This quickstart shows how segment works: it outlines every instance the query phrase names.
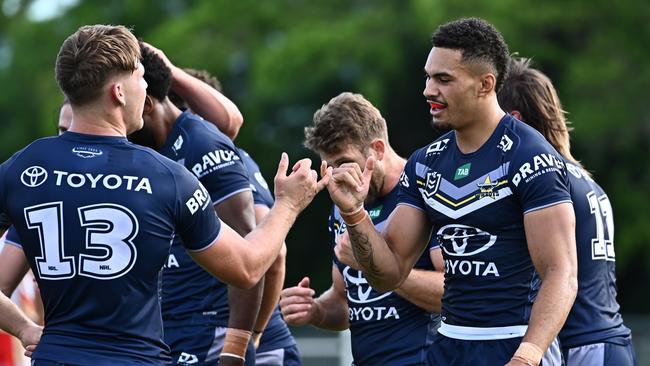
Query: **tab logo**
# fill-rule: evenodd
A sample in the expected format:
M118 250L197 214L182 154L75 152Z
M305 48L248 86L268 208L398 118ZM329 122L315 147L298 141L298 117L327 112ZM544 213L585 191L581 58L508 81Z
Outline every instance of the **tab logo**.
M471 163L467 163L463 165L459 167L458 167L455 173L454 180L458 180L466 177L469 175L471 168Z
M39 166L31 166L24 170L21 175L21 181L25 186L33 188L33 187L37 187L43 184L46 180L48 176L47 171L43 168Z
M368 211L369 217L373 220L380 216L383 205L381 205L377 207Z

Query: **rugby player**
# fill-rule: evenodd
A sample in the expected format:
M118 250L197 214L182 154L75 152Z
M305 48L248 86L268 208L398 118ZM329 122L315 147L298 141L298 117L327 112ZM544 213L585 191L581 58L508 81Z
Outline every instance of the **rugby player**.
M491 25L480 19L470 18L453 21L440 26L432 37L433 46L425 64L425 88L423 93L430 108L434 126L452 128L450 132L415 152L406 163L398 205L381 234L376 230L363 206L371 180L375 159L369 158L363 171L357 166L335 169L328 190L347 225L354 254L369 283L378 291L390 291L404 282L430 236L436 236L441 243L445 265L445 288L442 304L441 324L428 354L427 363L433 365L538 365L547 350L554 354L545 365L561 363L557 346L551 347L573 303L577 291L575 235L575 217L567 184L567 171L562 158L538 132L505 113L499 106L496 94L507 72L508 48L499 32Z
M125 136L141 128L146 88L137 40L129 30L121 26L83 26L63 43L56 62L57 82L70 101L74 117L69 131L60 136L36 140L0 166L0 231L12 224L16 227L26 257L36 276L45 306L46 322L42 337L32 357L32 365L163 365L170 361L167 346L163 343L159 301L157 296L158 275L167 256L172 238L178 233L195 261L226 282L248 289L258 282L274 260L295 217L327 182L328 177L318 182L308 159L299 161L287 177L288 157L283 153L275 180L276 202L266 219L244 239L217 218L210 206L208 193L194 176L181 166L149 149L132 145Z
M277 305L284 281L285 272L286 250L286 245L264 277L264 288L262 300L253 332L252 339L256 347L255 365L260 366L300 365L301 361L295 340L282 317ZM218 109L224 97L220 81L206 71L186 68L181 69L174 65L161 50L147 44L149 48L159 56L171 70L172 82L168 96L171 101L181 110L192 110L190 104L201 109L201 116L221 130L230 127L230 123L224 127L223 118L213 110ZM256 221L260 222L269 210L273 203L273 197L262 175L256 162L242 149L238 148L239 154L247 169L253 196ZM188 85L199 81L204 82L203 88ZM238 131L234 131L228 136L234 141L237 136ZM212 88L209 92L205 92L206 85ZM186 77L193 76L196 80Z
M636 358L631 339L631 330L624 325L616 297L617 292L615 268L614 233L614 222L612 206L606 193L593 179L578 160L573 157L570 150L570 127L556 91L551 81L546 75L530 66L531 60L524 58L510 58L509 72L498 95L499 104L504 110L539 131L567 161L571 195L576 215L576 236L578 267L578 290L576 300L559 335L560 344L567 366L603 366L636 365Z
M141 43L142 62L145 69L144 77L148 85L144 111L144 127L128 137L133 142L153 148L165 156L178 162L195 175L207 190L214 209L222 220L241 235L245 235L255 227L255 217L252 194L246 168L230 139L211 124L189 111L182 112L167 97L172 80L171 71L162 59L152 49ZM162 276L161 300L165 342L171 347L174 364L214 364L219 357L248 359L247 365L255 365L253 344L248 342L259 310L264 282L260 281L254 288L245 290L227 286L195 263L185 250L180 240L175 240ZM247 347L232 349L230 345L234 339L246 340ZM222 364L236 361L221 359Z
M348 253L349 245L347 241L346 226L338 208L334 207L329 220L329 229L333 236L333 248L337 255L332 266L332 286L318 298L313 298L314 292L309 286L309 279L305 278L296 286L283 290L280 304L285 320L292 325L310 324L323 329L336 330L350 329L354 365L423 365L433 335L439 323L440 301L443 292L442 257L436 240L434 246L426 249L402 286L391 292L380 292L370 286L355 260ZM377 109L360 94L342 93L331 100L314 114L313 125L305 129L305 146L317 153L334 168L365 164L368 157L375 157L375 167L370 184L369 193L364 204L376 226L381 229L395 208L399 191L398 183L406 161L393 150L388 140L386 122Z

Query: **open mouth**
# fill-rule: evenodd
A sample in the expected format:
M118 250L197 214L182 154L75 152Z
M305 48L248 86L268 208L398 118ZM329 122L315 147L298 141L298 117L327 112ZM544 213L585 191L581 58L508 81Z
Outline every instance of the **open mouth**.
M434 101L429 100L428 103L430 106L432 114L433 113L435 113L445 109L447 106L446 104Z

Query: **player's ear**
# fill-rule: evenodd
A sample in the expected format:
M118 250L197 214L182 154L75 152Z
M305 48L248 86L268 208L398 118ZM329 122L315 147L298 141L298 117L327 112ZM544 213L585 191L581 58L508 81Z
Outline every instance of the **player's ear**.
M486 73L482 75L481 75L479 91L479 96L486 96L492 92L496 92L495 87L496 89L496 78L494 74L492 73Z
M379 138L377 138L372 141L370 145L373 150L375 151L376 159L376 160L381 161L383 158L386 148L386 144L384 140Z
M513 110L508 113L517 119L523 122L523 117L519 111L517 110Z
M126 104L126 96L125 92L124 87L121 82L115 82L110 85L109 90L111 98L112 99L117 103L121 105L121 106L125 106Z
M151 96L147 95L145 98L143 111L143 115L147 115L151 113L153 110L153 100Z

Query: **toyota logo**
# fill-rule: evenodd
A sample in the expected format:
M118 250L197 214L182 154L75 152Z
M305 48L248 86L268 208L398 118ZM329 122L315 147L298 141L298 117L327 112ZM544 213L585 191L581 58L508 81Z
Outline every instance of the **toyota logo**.
M21 180L24 185L28 187L36 187L42 185L46 180L48 176L47 171L43 168L39 166L31 166L23 171L21 175Z
M393 292L377 293L368 283L361 272L346 266L343 271L344 279L347 285L347 296L350 301L354 303L370 303L384 298L390 295Z
M471 226L450 224L443 227L437 232L437 238L445 252L452 256L472 256L482 252L490 248L496 241L497 237L479 229Z

